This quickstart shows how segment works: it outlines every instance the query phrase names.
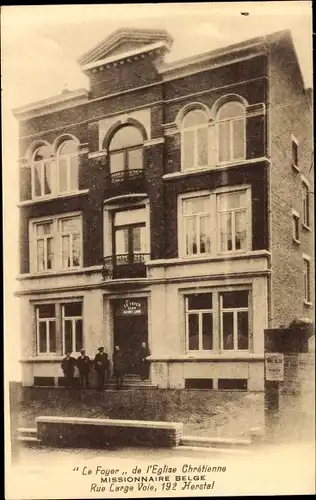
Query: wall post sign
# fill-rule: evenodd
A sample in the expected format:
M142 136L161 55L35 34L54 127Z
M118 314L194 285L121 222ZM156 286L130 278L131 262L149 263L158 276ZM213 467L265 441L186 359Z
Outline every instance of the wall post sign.
M267 381L284 381L284 355L281 353L265 353L265 377Z
M146 306L146 298L136 298L131 299L126 299L116 300L116 307L115 311L117 316L128 316L143 315L147 313Z

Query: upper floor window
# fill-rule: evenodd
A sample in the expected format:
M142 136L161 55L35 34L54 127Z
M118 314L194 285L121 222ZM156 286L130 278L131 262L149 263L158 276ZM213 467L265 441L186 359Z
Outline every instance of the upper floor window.
M237 252L243 252L251 249L251 199L250 188L235 188L225 191L220 190L204 194L192 196L184 195L180 197L180 205L179 236L180 254L185 256Z
M82 220L80 215L56 217L44 220L32 221L30 229L30 244L31 270L34 272L39 272L57 270L75 269L82 265Z
M182 159L182 169L185 170L202 168L208 165L208 118L205 112L200 109L196 109L189 111L184 117L181 125L182 147L181 145Z
M244 159L246 154L245 149L245 109L241 103L233 101L234 102L228 102L221 106L216 117L217 136L218 154L218 163L232 162L232 161Z
M57 166L58 188L58 193L63 193L70 192L78 190L78 148L77 143L73 140L65 140L60 146L58 150L57 157Z
M303 219L302 221L304 226L309 227L310 223L309 204L309 188L306 182L302 181L302 213Z
M78 172L79 168L79 157L78 144L76 139L68 138L58 142L59 146L57 150L52 147L48 144L44 143L35 148L28 156L28 162L20 166L20 197L21 201L25 201L34 199L49 198L59 195L76 192L79 187Z
M45 145L42 145L35 150L32 157L32 198L43 197L51 194L53 190L53 177L52 166L53 168L51 152L49 147Z
M119 129L114 135L111 140L109 148L110 166L110 170L111 174L117 172L133 169L143 169L143 138L142 134L138 128L129 124Z

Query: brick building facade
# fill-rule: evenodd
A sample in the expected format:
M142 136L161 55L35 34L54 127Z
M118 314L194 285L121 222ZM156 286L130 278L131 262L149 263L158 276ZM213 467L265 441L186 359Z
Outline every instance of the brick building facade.
M90 79L90 90L65 91L59 96L16 109L15 115L19 121L20 215L20 288L23 385L57 385L60 381L60 361L67 349L77 353L83 346L92 357L99 345L104 345L110 357L116 344L120 344L127 356L127 371L135 374L140 343L145 340L150 348L151 383L164 388L204 387L218 389L236 388L254 390L263 390L263 330L287 324L296 319L310 322L313 316L313 277L312 128L311 100L304 86L291 35L287 30L171 63L164 63L165 54L171 49L172 39L164 30L118 30L79 59L80 68Z

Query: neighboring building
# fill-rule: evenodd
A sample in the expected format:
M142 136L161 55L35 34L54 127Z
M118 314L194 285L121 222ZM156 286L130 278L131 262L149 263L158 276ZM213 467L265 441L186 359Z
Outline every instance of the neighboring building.
M290 32L284 31L166 64L163 59L173 40L165 31L124 29L117 31L78 60L82 70L90 78L90 90L63 91L59 96L16 109L14 113L20 123L20 276L22 367L24 385L58 385L61 381L60 360L67 349L78 352L83 346L91 357L102 344L111 357L115 343L128 353L130 374L135 371L135 361L141 341L148 341L151 354L151 383L160 387L263 390L264 329L288 325L295 319L313 319L314 275L312 133L312 107L309 93L305 88Z

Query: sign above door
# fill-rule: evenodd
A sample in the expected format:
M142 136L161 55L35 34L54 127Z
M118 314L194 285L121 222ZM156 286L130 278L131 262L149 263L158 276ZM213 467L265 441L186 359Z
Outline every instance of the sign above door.
M126 316L143 315L147 315L147 298L127 298L125 299L119 299L114 301L114 310L116 316Z

